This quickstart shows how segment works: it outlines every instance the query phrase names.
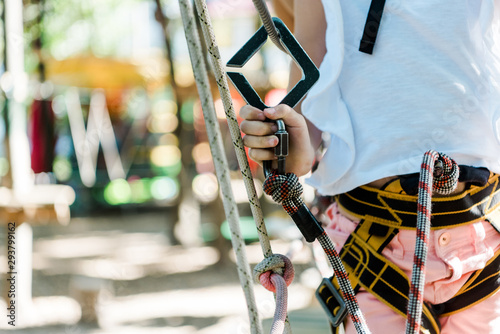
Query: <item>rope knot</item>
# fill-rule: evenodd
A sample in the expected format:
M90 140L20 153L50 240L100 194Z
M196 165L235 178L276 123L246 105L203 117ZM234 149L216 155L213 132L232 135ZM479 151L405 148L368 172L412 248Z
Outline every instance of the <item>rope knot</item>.
M289 286L293 280L294 276L294 270L293 266L291 262L285 255L277 254L273 254L265 259L255 266L254 271L254 276L255 280L260 282L268 291L276 292L276 288L271 280L271 275L275 274L283 277L285 281L287 286Z
M279 204L284 204L288 201L293 200L300 197L303 191L302 185L301 185L297 176L292 173L288 173L284 175L273 173L264 181L263 188L264 192L272 197L275 202Z
M456 188L458 183L459 175L459 168L456 162L445 154L436 152L435 157L434 155L435 163L433 174L434 175L433 184L433 189L435 193L443 195L447 195L452 193Z

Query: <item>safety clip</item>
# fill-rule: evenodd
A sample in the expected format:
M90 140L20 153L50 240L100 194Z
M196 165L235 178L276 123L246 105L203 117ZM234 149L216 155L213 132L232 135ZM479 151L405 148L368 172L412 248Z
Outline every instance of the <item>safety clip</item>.
M319 78L319 71L315 65L283 22L278 18L273 18L274 25L279 33L282 44L287 50L289 54L303 72L302 78L288 93L279 104L285 104L293 108L306 94ZM227 63L227 67L241 68L250 60L253 55L257 53L267 40L268 35L263 25ZM248 104L261 110L268 108L242 73L229 71L226 73L242 97ZM275 155L278 159L278 166L277 173L281 174L285 174L285 160L288 153L288 135L283 120L276 120L278 130L275 135L278 136L279 142L275 149ZM271 161L264 161L264 173L266 177L272 173L271 166Z

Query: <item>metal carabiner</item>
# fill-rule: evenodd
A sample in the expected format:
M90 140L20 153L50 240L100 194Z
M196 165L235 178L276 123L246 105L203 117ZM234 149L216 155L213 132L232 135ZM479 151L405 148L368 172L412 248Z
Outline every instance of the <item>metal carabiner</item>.
M285 165L286 161L286 156L288 156L289 137L283 120L279 119L275 121L277 125L278 129L275 134L278 138L278 143L274 149L274 154L277 158L277 163L278 163L276 172L279 174L284 175L286 171ZM263 162L263 166L264 176L267 178L272 172L272 160L268 160Z
M312 61L283 22L277 18L272 19L279 33L280 38L283 45L288 51L292 58L303 72L303 77L288 93L279 104L285 104L293 108L306 94L319 78L319 71ZM263 25L227 63L227 67L239 68L243 67L251 58L256 53L257 53L267 40L268 35ZM265 104L242 73L228 71L227 75L245 101L250 105L263 110L269 107ZM279 142L275 148L275 155L278 159L278 167L277 172L281 174L285 174L285 161L288 154L288 135L283 120L277 120L278 131L274 134L278 136ZM264 172L266 177L272 172L271 161L264 161Z

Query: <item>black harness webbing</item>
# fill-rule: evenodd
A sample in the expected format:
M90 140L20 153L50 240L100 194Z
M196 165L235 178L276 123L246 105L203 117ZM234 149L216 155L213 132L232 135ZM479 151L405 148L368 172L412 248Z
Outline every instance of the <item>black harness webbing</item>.
M363 35L360 44L359 51L369 54L372 54L375 43L380 25L385 4L385 0L372 0L365 25Z
M383 226L404 229L415 229L417 210L417 204L416 197L412 195L400 194L362 186L347 193L336 196L336 200L340 207L350 214L361 219L369 218ZM485 187L475 187L458 195L449 197L433 197L433 203L431 223L431 229L437 229L448 228L473 223L486 217L500 206L500 184L498 175L494 175ZM498 230L499 228L492 222L493 226Z
M404 272L380 254L401 228L415 229L416 211L416 196L413 196L365 187L361 187L336 198L339 205L353 215L361 219L355 231L348 238L340 254L356 293L361 288L365 289L402 316L406 317L406 312L410 282ZM500 194L499 175L492 175L484 187L473 186L459 195L448 197L433 197L433 228L444 228L473 223L480 220L488 220L498 230L500 214L497 209L500 202ZM423 304L422 327L435 334L440 333L440 324L436 317L447 316L472 306L489 297L500 289L500 250L487 264L484 269L476 271L468 280L461 289L450 301L437 305ZM317 294L331 314L335 315L340 306L330 287L323 283L318 289ZM331 282L336 286L333 277ZM397 181L393 183L399 188Z

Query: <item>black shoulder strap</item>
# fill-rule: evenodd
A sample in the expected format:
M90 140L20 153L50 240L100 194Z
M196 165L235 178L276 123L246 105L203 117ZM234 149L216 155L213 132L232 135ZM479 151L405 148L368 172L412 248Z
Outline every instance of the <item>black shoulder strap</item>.
M364 29L363 36L360 43L359 51L369 54L372 54L379 28L385 4L385 0L372 0L368 14Z

